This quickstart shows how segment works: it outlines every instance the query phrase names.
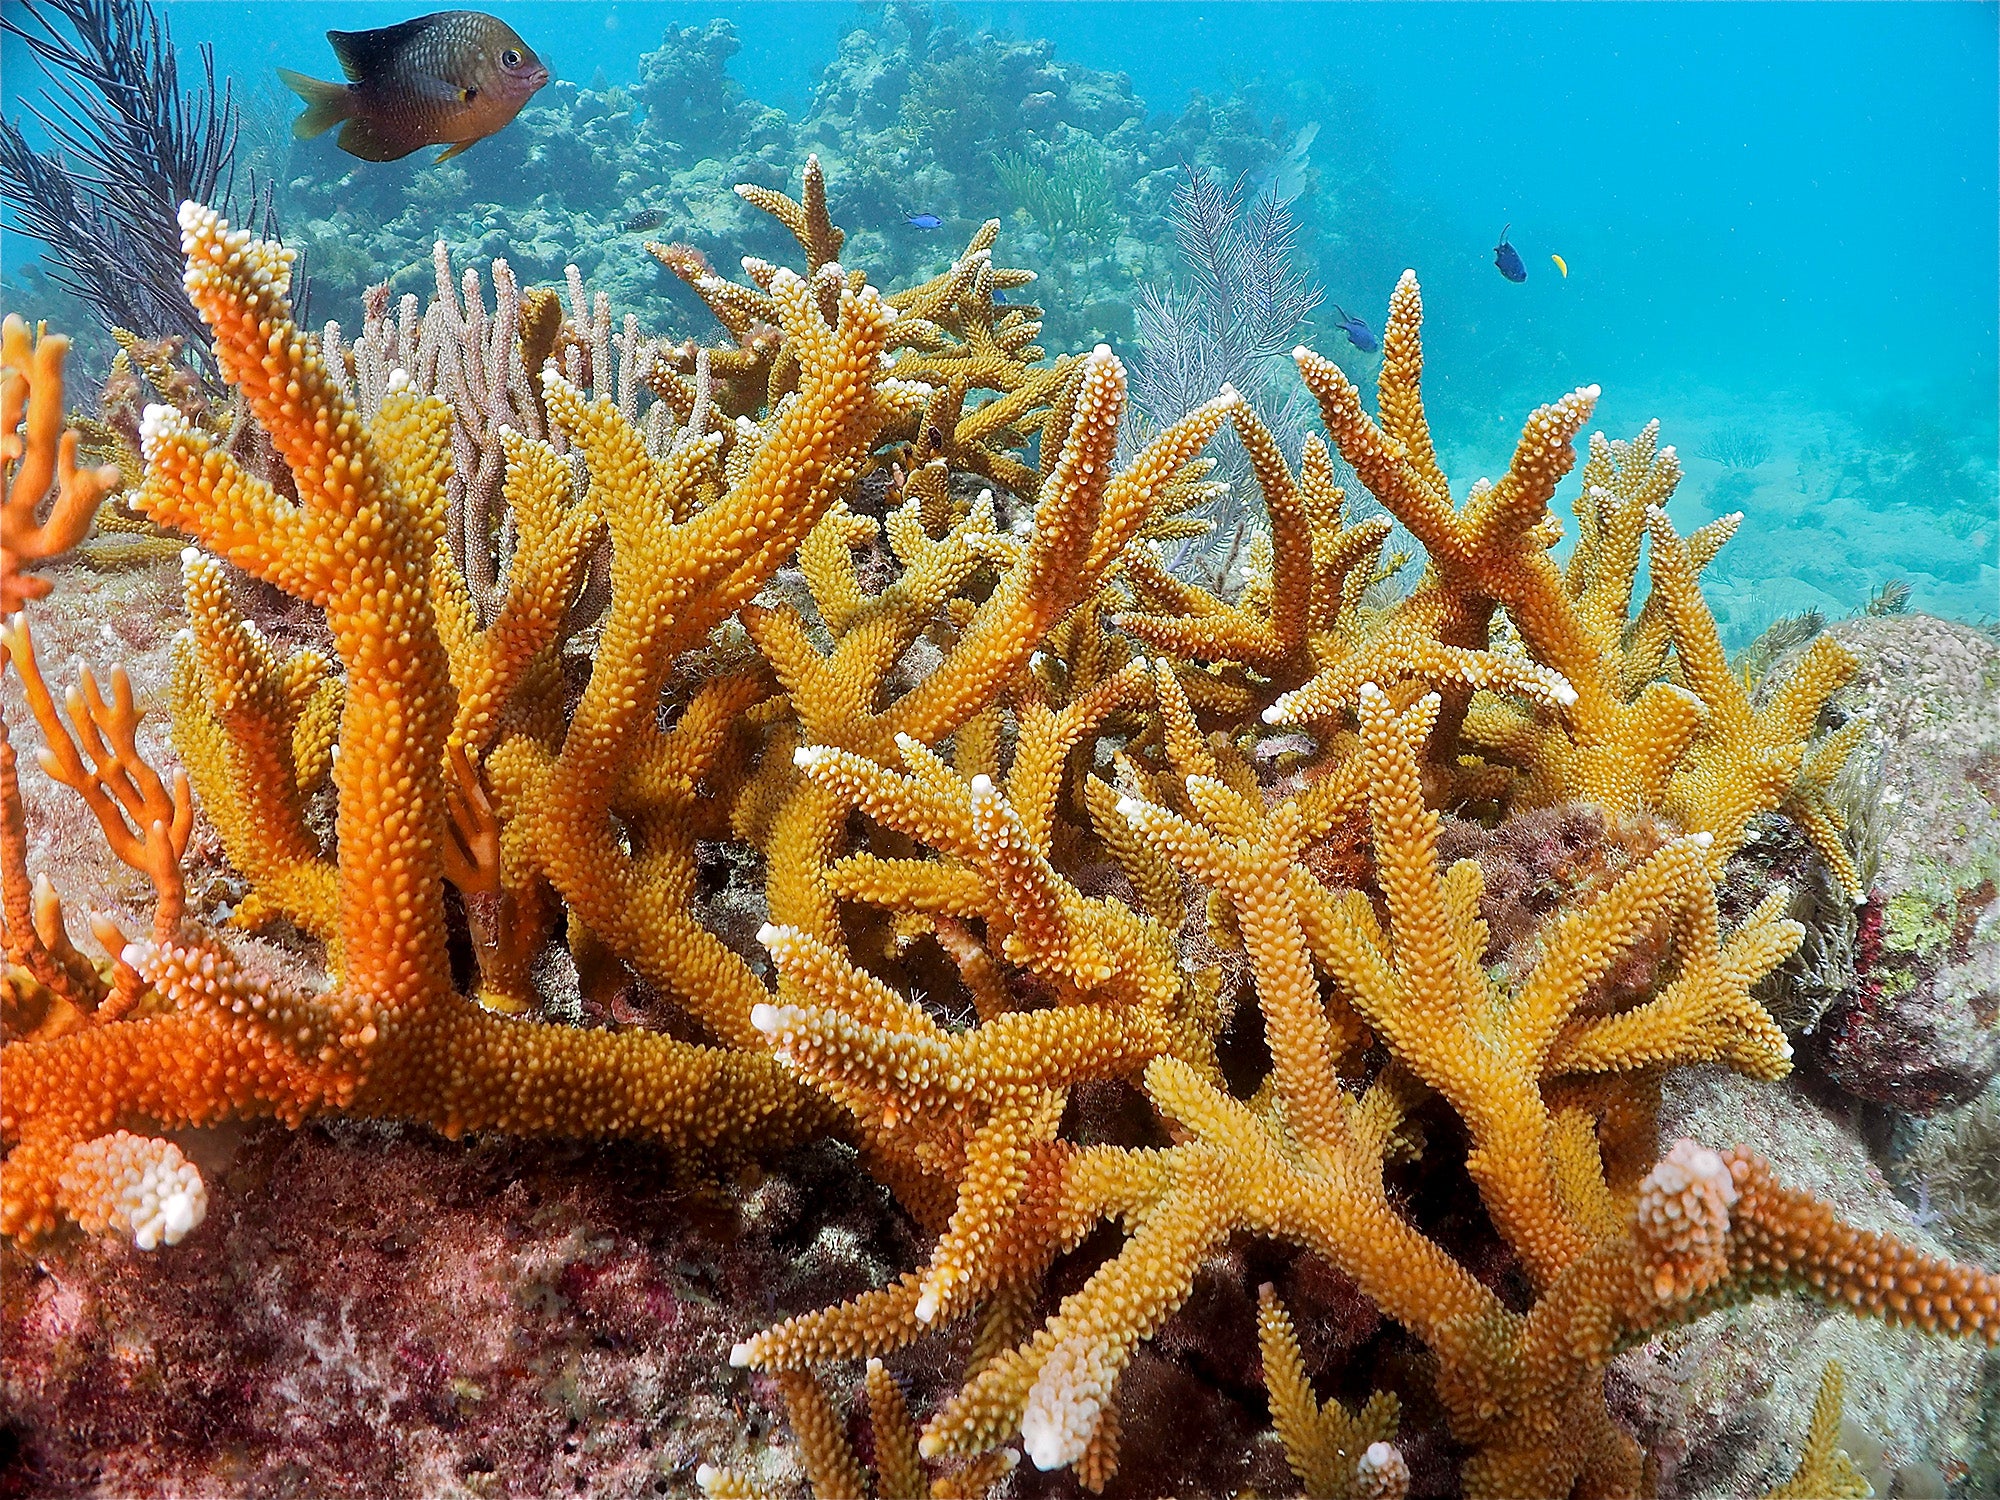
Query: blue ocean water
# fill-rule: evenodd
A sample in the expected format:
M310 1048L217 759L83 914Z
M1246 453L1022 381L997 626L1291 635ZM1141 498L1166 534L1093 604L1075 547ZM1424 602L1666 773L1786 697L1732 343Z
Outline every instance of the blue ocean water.
M1310 163L1329 202L1336 182L1369 186L1343 195L1345 219L1305 207L1301 247L1333 301L1377 324L1398 272L1414 266L1426 289L1429 408L1456 485L1502 470L1524 412L1582 382L1604 387L1595 425L1621 437L1656 416L1689 470L1673 509L1685 528L1734 509L1747 519L1706 580L1732 642L1797 609L1851 614L1889 577L1910 582L1914 607L1977 621L2000 615L2000 359L2000 72L2000 9L1991 4L1720 5L1190 4L964 4L941 18L961 28L1050 39L1059 60L1124 74L1155 115L1182 111L1191 93L1242 103L1274 139L1316 124ZM801 119L845 33L884 23L879 5L494 4L564 80L629 82L666 27L730 19L743 42L729 69L747 95ZM266 86L278 64L327 77L334 65L320 33L402 20L414 5L177 2L164 6L182 48L210 41L222 72L247 92ZM31 61L7 43L3 107L13 117L42 84ZM1505 224L1529 271L1517 286L1494 270L1491 250ZM904 204L978 219L1002 204ZM35 248L9 234L3 264L17 274ZM325 288L334 303L353 300L359 286ZM1329 312L1310 339L1330 349Z

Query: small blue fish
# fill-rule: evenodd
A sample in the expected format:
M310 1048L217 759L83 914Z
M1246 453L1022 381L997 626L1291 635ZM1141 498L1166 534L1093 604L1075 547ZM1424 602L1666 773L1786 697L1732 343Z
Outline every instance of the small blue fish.
M1521 283L1527 279L1527 271L1521 257L1508 241L1511 223L1504 227L1500 241L1494 250L1496 267L1507 281Z
M914 212L905 214L905 223L916 229L928 231L941 228L944 222L939 215L929 212Z
M1338 316L1336 325L1349 339L1352 346L1365 352L1375 352L1379 347L1379 339L1364 320L1357 316L1349 315L1336 303L1333 308Z

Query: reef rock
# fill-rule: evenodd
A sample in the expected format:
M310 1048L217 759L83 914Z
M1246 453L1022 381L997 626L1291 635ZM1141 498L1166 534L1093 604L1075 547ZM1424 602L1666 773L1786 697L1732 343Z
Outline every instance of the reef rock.
M1865 715L1871 725L1854 761L1876 769L1860 777L1850 800L1850 820L1863 868L1875 864L1870 894L1859 915L1853 983L1828 1012L1817 1037L1820 1068L1851 1094L1917 1115L1971 1101L2000 1069L2000 759L2000 641L1976 628L1923 616L1860 617L1830 628L1862 665L1829 709Z
M849 1171L840 1148L822 1143L726 1185L686 1174L654 1152L487 1139L463 1147L396 1126L324 1122L293 1132L269 1123L187 1136L208 1177L222 1186L207 1226L172 1252L145 1252L119 1240L72 1237L31 1254L1 1246L0 1495L149 1493L474 1496L484 1494L694 1495L696 1467L721 1457L781 1493L801 1480L773 1393L729 1371L727 1348L764 1317L882 1282L914 1249L906 1219Z
M1827 1361L1839 1359L1847 1376L1842 1444L1880 1495L1944 1493L1910 1485L1966 1472L1976 1462L1984 1351L1976 1342L1928 1338L1917 1330L1855 1320L1801 1298L1767 1299L1722 1311L1619 1358L1607 1377L1612 1409L1647 1446L1659 1470L1659 1500L1720 1500L1762 1493L1789 1473ZM1930 1219L1898 1199L1860 1141L1854 1104L1798 1078L1774 1088L1707 1065L1674 1073L1667 1080L1660 1124L1661 1139L1754 1140L1788 1181L1837 1200L1849 1221L1939 1254Z

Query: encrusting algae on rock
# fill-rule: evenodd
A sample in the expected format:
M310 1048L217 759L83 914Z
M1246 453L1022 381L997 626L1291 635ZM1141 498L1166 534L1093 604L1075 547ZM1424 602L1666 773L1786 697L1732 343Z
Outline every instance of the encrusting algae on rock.
M1779 1079L1792 1049L1751 992L1801 941L1780 890L1725 932L1715 886L1757 814L1790 817L1859 897L1827 790L1854 733L1810 738L1851 661L1828 639L1757 709L1727 667L1695 579L1734 523L1679 536L1664 515L1679 469L1655 433L1591 444L1569 565L1549 506L1598 395L1585 387L1530 415L1507 473L1454 501L1422 410L1421 295L1406 274L1389 307L1377 414L1331 362L1296 352L1328 430L1293 466L1243 398L1227 387L1118 463L1126 371L1108 347L1043 365L1037 311L993 298L1028 277L993 267L990 223L944 277L886 298L844 266L816 162L798 199L758 192L803 248L805 274L746 260L747 286L664 249L730 335L718 348L649 344L572 286L570 314L494 265L495 312L443 256L431 315L377 296L355 345L292 324L289 252L186 206L187 290L214 332L219 368L272 439L296 497L255 474L167 405L147 410L137 511L192 538L171 698L184 779L164 784L137 753L130 686L85 684L62 724L21 621L7 639L53 761L160 898L150 934L93 926L108 963L71 947L55 892L31 882L11 751L5 759L6 1031L0 1230L25 1244L70 1223L152 1244L195 1230L207 1189L162 1133L239 1116L367 1115L465 1131L637 1139L722 1155L835 1136L933 1240L901 1280L753 1333L732 1357L778 1381L816 1494L983 1494L1025 1455L1099 1490L1120 1465L1120 1378L1232 1236L1282 1240L1326 1261L1424 1346L1468 1495L1640 1494L1645 1458L1605 1405L1606 1364L1652 1334L1761 1293L1794 1292L1942 1332L2000 1337L2000 1279L1851 1227L1748 1151L1656 1139L1662 1073L1700 1062ZM1411 1484L1396 1396L1317 1401L1286 1309L1267 1287L1256 1321L1274 1419L1298 1480L1314 1494L1394 1495ZM1439 858L1441 809L1499 822L1577 801L1602 809L1606 868L1513 953L1497 951L1479 862ZM1155 550L1208 480L1203 448L1227 422L1241 435L1272 524L1266 571L1232 601L1179 580ZM186 905L180 868L197 799L249 889L236 924L287 923L327 944L319 990L259 978ZM684 1036L565 1023L545 977L551 953L620 961L681 1010ZM1513 1278L1498 1289L1429 1230L1391 1179L1412 1162L1475 1195ZM700 923L694 903L704 844L761 857L764 965ZM1411 592L1378 604L1385 523L1345 521L1333 449L1429 553ZM228 589L234 567L324 612L334 652L277 650ZM957 1386L918 1424L881 1357L959 1328ZM863 1357L872 1442L865 1466L822 1375ZM7 503L38 504L61 439L31 422ZM456 888L479 976L454 985L446 884ZM1079 1281L1068 1258L1108 1223L1123 1239ZM707 1468L708 1494L755 1493L751 1478ZM1650 537L1652 593L1634 613L1635 576Z

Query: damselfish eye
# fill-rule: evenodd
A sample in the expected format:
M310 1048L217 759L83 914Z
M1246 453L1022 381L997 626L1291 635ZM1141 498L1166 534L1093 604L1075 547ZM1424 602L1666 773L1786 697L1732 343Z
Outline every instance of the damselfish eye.
M502 53L502 59L503 65L510 69L520 66L523 60L521 52L511 48Z

